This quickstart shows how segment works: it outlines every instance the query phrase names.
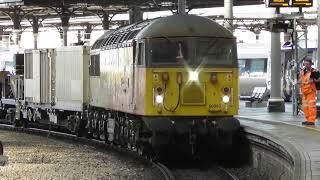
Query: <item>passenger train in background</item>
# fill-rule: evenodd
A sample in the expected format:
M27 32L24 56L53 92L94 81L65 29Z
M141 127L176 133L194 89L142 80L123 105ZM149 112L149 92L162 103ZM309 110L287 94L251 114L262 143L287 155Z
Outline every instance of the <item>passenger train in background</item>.
M265 44L261 44L257 43L249 44L240 43L238 46L239 77L239 93L240 99L249 99L253 91L254 87L266 87L268 92L266 92L268 97L271 87L271 66L270 51L270 47ZM291 101L292 85L292 79L290 71L292 71L292 63L291 63L294 58L294 50L290 47L282 47L281 52L281 60L282 64L281 73L282 73L281 80L282 98L286 101ZM316 48L308 47L308 53L301 51L299 52L300 58L306 54L316 60Z
M237 48L238 46L238 53L239 75L239 94L240 98L250 97L253 91L254 87L267 87L267 75L268 71L267 70L269 59L269 49L266 44L258 43L248 44L250 43L238 43Z
M123 27L107 32L96 41L91 48L79 46L50 49L26 50L24 56L24 72L11 75L6 72L2 72L2 97L1 101L2 115L9 121L26 127L31 124L38 123L44 123L56 126L67 127L69 131L81 136L93 137L107 142L137 149L139 153L152 153L173 150L194 155L204 151L214 152L231 146L233 136L240 126L239 121L234 117L238 112L238 68L236 39L228 30L213 21L203 17L185 14L179 14L171 16L149 20Z

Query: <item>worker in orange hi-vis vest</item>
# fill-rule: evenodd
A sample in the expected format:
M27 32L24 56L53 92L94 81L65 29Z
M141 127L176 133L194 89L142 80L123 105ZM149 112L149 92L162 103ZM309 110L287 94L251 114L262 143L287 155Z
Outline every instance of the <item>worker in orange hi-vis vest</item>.
M313 63L311 58L309 57L305 57L303 62L304 66L304 68L301 74L301 80L299 83L301 84L302 102L303 111L306 119L306 121L301 123L303 124L301 125L314 125L316 120L317 112L316 104L317 98L317 91L315 82L319 82L320 81L318 75L313 75L316 74L320 74L315 72L317 72L317 70L312 67Z

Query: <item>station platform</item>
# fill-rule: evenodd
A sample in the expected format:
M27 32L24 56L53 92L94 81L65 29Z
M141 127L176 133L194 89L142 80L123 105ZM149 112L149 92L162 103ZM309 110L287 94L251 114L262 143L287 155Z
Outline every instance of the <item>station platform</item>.
M250 107L246 107L245 104L246 101L240 101L239 104L239 113L238 117L241 117L241 119L255 119L261 121L266 121L270 122L271 121L287 123L293 125L295 125L300 126L303 121L305 121L304 115L301 112L299 115L295 116L293 114L292 102L285 103L285 112L271 112L273 113L268 112L268 111L267 107L256 107L258 108ZM320 123L315 122L316 126L312 127L314 128L315 127L320 130ZM317 127L317 124L319 124L319 127Z
M269 113L267 107L254 108L250 107L245 107L245 101L240 101L239 106L239 114L237 117L240 121L242 127L252 129L257 133L261 131L268 134L269 138L274 140L283 145L286 149L290 151L294 147L298 152L294 157L296 165L302 170L296 175L300 177L295 177L295 179L314 179L320 180L320 128L317 124L314 126L302 126L301 122L305 121L304 115L300 113L297 117L292 114L292 103L285 103L286 112L275 112Z

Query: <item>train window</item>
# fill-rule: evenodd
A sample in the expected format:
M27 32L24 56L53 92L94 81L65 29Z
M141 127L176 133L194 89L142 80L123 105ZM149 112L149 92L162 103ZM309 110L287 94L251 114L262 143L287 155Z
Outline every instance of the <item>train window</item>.
M234 39L210 38L186 37L172 38L164 37L150 40L150 48L148 49L147 56L151 58L153 64L159 64L194 65L231 65L233 66L237 64L236 57L236 43Z
M253 58L249 59L240 59L238 60L240 71L241 72L239 72L241 76L246 76L257 77L264 76L267 72L267 58Z
M196 41L198 42L194 43L196 44L195 58L200 64L204 64L225 65L231 65L235 63L236 63L236 55L235 57L236 49L233 43L235 43L233 39L227 39L217 38L207 39L203 38Z
M171 39L165 38L163 39L158 39L152 40L151 45L149 52L151 56L152 62L156 64L183 64L189 60L188 55L189 57L188 50L188 45L187 41L180 39Z
M144 62L144 56L145 48L144 43L139 43L139 45L138 58L137 65L142 65Z
M238 62L240 75L245 73L247 71L246 68L246 64L245 66L246 61L242 59L240 60L239 58Z
M256 60L258 61L252 61L251 67L252 65L251 71L255 73L264 73L264 69L265 69L264 67L265 63L266 62L262 61Z
M90 60L89 75L92 76L100 76L100 58L99 54L97 55L91 55Z
M136 54L137 50L136 51L137 46L136 48L137 44L136 46L137 42L135 41L134 40L132 44L133 48L133 62L135 65L136 58L137 52Z

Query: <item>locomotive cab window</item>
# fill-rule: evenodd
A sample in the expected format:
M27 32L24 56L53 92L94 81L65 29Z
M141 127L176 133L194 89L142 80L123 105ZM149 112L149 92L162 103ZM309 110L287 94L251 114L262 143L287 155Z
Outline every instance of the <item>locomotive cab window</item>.
M172 64L179 65L183 64L192 65L225 65L232 66L236 65L236 44L234 39L214 38L200 38L196 37L174 38L162 37L164 38L157 38L150 40L150 47L148 50L148 55L151 59L152 64L156 65L159 64Z
M155 39L151 41L151 47L149 51L152 61L152 63L157 64L183 64L184 62L189 60L188 55L188 42L182 40L176 39L162 38L164 39Z
M196 50L195 54L197 60L203 63L208 64L226 65L229 64L229 65L233 63L234 55L234 45L232 40L226 39L221 39L216 38L216 39L207 40L205 39L201 39L197 41Z

